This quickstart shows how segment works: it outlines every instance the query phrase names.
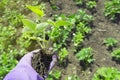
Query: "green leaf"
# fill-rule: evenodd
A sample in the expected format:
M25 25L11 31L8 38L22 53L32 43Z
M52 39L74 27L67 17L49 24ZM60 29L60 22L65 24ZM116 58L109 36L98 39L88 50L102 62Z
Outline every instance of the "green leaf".
M50 20L48 20L48 23L53 26L56 26L54 21Z
M24 27L30 28L28 29L31 30L35 30L36 25L37 24L32 21L28 19L22 19L22 20Z
M22 31L22 33L31 33L32 32L28 27L24 27Z
M36 6L26 5L26 7L36 14L40 17L44 16L44 11L42 9L41 10L39 6Z
M70 25L70 22L69 22L65 20L59 20L55 22L56 26L66 26Z
M36 29L36 30L41 32L42 31L47 28L49 24L45 22L39 24L37 24Z

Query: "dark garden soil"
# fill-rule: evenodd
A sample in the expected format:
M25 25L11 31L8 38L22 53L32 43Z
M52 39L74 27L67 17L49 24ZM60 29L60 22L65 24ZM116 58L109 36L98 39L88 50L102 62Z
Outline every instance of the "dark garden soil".
M103 46L103 41L105 38L112 37L116 39L120 42L120 22L116 23L113 22L108 20L109 19L105 18L103 13L104 9L104 4L106 0L99 0L97 3L97 5L96 12L92 14L89 10L87 10L88 14L90 14L94 16L95 20L93 21L93 25L91 35L90 34L89 39L85 39L84 43L83 44L84 46L82 47L91 47L93 48L93 52L95 61L91 66L84 70L83 67L84 66L79 65L79 61L76 58L73 49L73 47L72 42L70 46L68 46L69 54L68 59L68 63L67 67L61 67L57 66L53 69L59 69L62 73L61 79L59 80L65 80L66 77L72 75L76 74L77 75L82 79L80 80L91 80L92 77L96 70L101 67L115 67L120 70L120 64L118 64L114 61L113 61L110 53L112 52L108 51L106 46L104 44ZM58 10L52 10L50 3L46 1L47 2L43 2L46 4L46 18L50 18L55 14L65 14L67 15L72 14L77 12L81 7L76 6L76 3L72 0L55 0L55 4L58 6ZM36 62L33 64L38 64L40 59L38 58L39 59L35 58ZM120 43L118 43L116 48L118 48L120 45ZM114 47L113 50L115 49ZM39 53L38 55L40 55ZM41 63L40 65L42 65Z

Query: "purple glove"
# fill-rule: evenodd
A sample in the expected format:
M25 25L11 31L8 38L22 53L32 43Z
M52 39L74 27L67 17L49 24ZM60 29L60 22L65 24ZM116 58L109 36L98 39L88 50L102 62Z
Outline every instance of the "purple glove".
M32 58L34 53L40 52L38 51L40 50L35 50L31 52L30 52L24 56L22 58L15 68L8 74L6 76L4 79L5 80L44 80L44 78L42 77L32 68L31 63ZM52 57L52 62L50 64L49 71L48 72L51 70L57 61L57 57L58 56L54 55ZM46 73L45 77L47 75Z

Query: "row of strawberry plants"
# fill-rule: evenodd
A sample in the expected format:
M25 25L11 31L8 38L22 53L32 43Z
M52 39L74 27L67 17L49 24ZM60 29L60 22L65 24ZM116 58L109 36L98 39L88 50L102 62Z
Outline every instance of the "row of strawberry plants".
M56 19L56 21L49 20L48 22L43 22L39 23L31 21L32 20L24 19L22 20L24 25L23 33L22 38L25 42L26 40L26 45L22 45L25 46L29 47L27 46L29 46L32 41L34 41L38 42L39 46L44 49L49 47L48 45L52 46L50 45L52 44L53 49L55 50L59 50L60 48L59 56L61 61L65 59L64 58L68 55L67 49L63 47L67 47L66 46L65 42L68 37L68 36L71 31L73 27L72 25L75 25L75 29L76 29L75 33L73 35L73 40L72 40L74 44L75 48L76 46L77 48L84 39L86 34L90 32L91 31L90 27L88 27L90 22L92 21L90 20L93 20L92 16L86 15L85 11L83 10L79 10L77 16L76 14L72 16L74 18L66 17L58 17L58 19ZM34 12L36 13L40 16L44 15L44 13L41 9L40 12L38 7L28 6L26 6ZM90 54L90 55L87 54L90 59L92 57L91 53ZM84 51L84 49L78 52L82 55L82 51ZM90 51L87 52L92 52L90 48L85 48L89 50L90 50ZM34 10L38 11L35 9L38 9L39 14L38 13L34 11ZM85 60L85 61L92 62L92 61L88 59L89 60ZM46 29L51 28L48 30ZM51 41L51 44L48 44L50 43ZM83 55L85 55L84 52ZM46 37L49 36L48 38ZM82 60L84 59L79 59ZM27 44L28 42L29 44ZM73 21L75 22L72 22Z

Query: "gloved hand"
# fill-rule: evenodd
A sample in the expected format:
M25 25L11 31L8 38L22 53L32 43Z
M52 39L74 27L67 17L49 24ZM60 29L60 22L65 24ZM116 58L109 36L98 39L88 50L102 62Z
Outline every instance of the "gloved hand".
M4 80L44 80L43 76L42 78L33 68L32 69L31 62L33 55L34 54L39 52L39 48L38 50L35 50L26 54L27 55L24 55L15 68L6 76ZM51 70L57 61L57 57L58 56L54 55L52 57L52 62L50 64L49 71L48 72ZM48 74L44 75L47 76L47 75Z

